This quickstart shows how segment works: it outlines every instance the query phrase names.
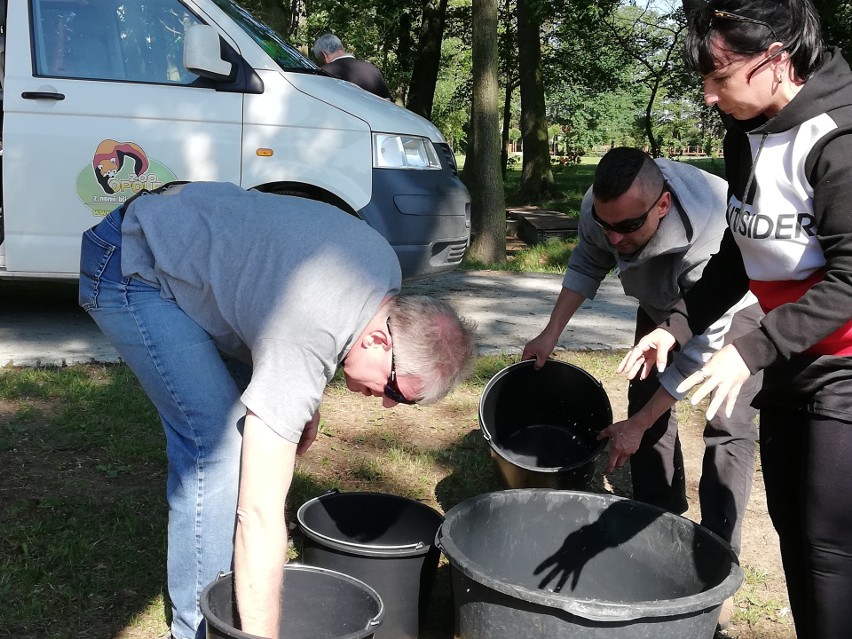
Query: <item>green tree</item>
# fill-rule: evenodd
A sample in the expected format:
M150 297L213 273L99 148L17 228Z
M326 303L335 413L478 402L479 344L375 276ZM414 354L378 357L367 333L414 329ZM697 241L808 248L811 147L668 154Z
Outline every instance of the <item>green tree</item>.
M852 54L852 0L815 0L815 5L820 14L826 43L840 47L846 60L849 61Z
M654 110L655 102L673 75L683 76L677 73L677 66L682 67L681 48L687 25L685 13L680 3L665 5L648 2L646 6L627 5L616 11L606 23L610 29L611 37L636 64L637 74L634 81L642 84L648 91L644 119L645 132L652 156L656 157L661 154L660 145L654 131ZM666 6L666 12L657 11L656 6Z
M239 3L280 34L289 39L296 33L300 19L304 14L304 0L244 0Z
M548 122L560 125L566 143L579 148L608 144L616 140L620 143L634 126L639 90L633 79L633 61L626 57L622 49L613 45L605 20L618 6L618 0L574 0L561 4L551 17L551 24L544 32L544 65Z
M513 109L514 105L514 97L519 84L518 70L517 35L515 20L515 0L503 0L500 4L500 14L499 21L502 28L498 31L500 64L499 74L502 78L504 87L502 132L501 143L501 162L504 178L508 167L510 135L514 116L517 109Z
M517 22L518 61L520 83L521 107L521 128L523 143L523 166L519 191L522 197L537 199L557 193L550 163L550 151L547 128L546 107L542 69L541 42L542 0L517 0L516 10Z
M408 109L428 119L431 115L435 92L438 79L447 4L447 0L426 0L423 7L418 54L415 59L406 104Z
M472 152L473 166L470 171L466 161L464 174L472 195L472 225L473 237L469 254L476 260L493 263L505 262L506 245L506 224L504 188L500 164L499 100L497 35L498 17L497 0L473 0L472 15L473 92L471 125L473 130Z

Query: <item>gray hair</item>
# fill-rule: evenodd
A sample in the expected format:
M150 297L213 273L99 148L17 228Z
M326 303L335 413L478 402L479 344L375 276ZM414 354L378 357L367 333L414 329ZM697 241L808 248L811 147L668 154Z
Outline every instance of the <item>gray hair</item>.
M335 52L344 50L343 44L339 38L331 33L327 33L317 38L312 50L313 55L317 60L322 61L323 59L322 53L330 54Z
M388 303L389 318L388 323L392 334L395 366L398 374L412 376L420 381L419 404L435 402L449 393L455 385L464 379L470 369L475 353L474 324L460 317L452 306L442 301L425 296L409 295L398 295Z

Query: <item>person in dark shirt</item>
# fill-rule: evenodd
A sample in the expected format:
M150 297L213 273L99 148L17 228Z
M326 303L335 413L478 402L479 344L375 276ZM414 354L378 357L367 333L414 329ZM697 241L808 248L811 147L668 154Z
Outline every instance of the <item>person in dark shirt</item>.
M313 54L317 61L321 64L321 68L333 76L355 84L368 91L382 98L390 99L390 93L381 73L374 65L366 61L359 60L345 50L341 41L338 37L332 34L324 34L317 39L313 47Z
M691 399L694 404L712 394L707 413L732 407L744 382L761 370L764 383L753 404L760 409L760 452L767 507L778 536L792 614L798 638L848 639L852 620L852 480L848 466L852 453L852 144L852 71L838 49L823 44L819 15L811 0L712 0L693 15L686 41L686 63L703 78L705 101L730 117L724 143L725 172L729 189L725 214L728 226L719 249L667 320L637 343L620 368L631 377L667 360L668 350L701 331L749 288L766 314L759 327L726 345L677 389L681 392L698 385Z

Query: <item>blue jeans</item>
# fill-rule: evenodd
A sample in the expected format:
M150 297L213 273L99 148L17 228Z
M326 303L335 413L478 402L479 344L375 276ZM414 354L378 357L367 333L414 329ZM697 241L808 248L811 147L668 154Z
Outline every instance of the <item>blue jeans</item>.
M165 431L168 462L167 497L169 505L168 542L168 588L173 610L172 633L176 639L203 639L204 631L199 605L201 591L222 571L231 570L239 476L242 421L246 411L240 401L240 391L210 336L172 301L161 298L160 290L139 280L121 275L121 215L117 209L83 235L79 303L92 317L134 373L158 411Z

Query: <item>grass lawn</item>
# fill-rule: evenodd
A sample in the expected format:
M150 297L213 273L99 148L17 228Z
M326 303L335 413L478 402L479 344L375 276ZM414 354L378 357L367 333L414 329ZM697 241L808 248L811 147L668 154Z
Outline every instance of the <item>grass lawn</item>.
M539 208L566 214L575 217L579 215L579 210L584 194L593 183L595 170L600 157L583 157L580 164L553 167L553 175L560 196L537 201L522 200L518 194L521 177L521 170L518 166L507 170L505 182L507 208L520 207ZM576 239L564 239L552 238L541 244L533 246L524 246L510 255L504 263L486 264L465 258L460 268L467 270L498 270L516 272L529 272L562 273L576 243ZM691 158L683 161L714 174L723 176L724 164L722 158ZM463 158L459 158L459 166L463 165Z
M60 368L0 369L0 601L0 638L31 639L155 639L166 631L165 569L167 507L165 499L166 464L163 435L158 417L130 371L123 365L91 365ZM287 507L292 514L304 502L330 489L388 492L420 500L443 512L468 497L501 488L478 427L478 402L486 383L513 358L480 357L472 377L438 405L382 410L374 399L350 393L338 378L326 390L318 439L307 456L299 461ZM748 581L737 598L742 631L728 636L744 639L790 639L792 634L784 603L783 583L761 563L763 551L754 544L759 556L746 569ZM624 418L624 406L615 407L615 397L623 401L625 382L613 374L622 352L561 353L560 357L580 366L602 382L614 404L614 418ZM451 639L452 619L448 568L445 560L439 569L432 600L432 611L421 639ZM594 172L594 163L586 162L554 173L565 196L558 201L533 204L574 214ZM563 269L573 243L553 241L520 253L514 270L529 271ZM689 468L700 468L702 408L682 408L683 440L693 442ZM622 469L604 479L601 458L591 490L629 495L629 471ZM707 170L719 170L721 160L696 160ZM698 472L691 476L690 499L694 504ZM516 186L520 171L510 171L506 184ZM766 520L759 533L772 534L765 512L756 514Z
M164 440L158 418L131 372L123 365L77 366L69 368L0 369L0 495L3 515L0 520L0 636L21 639L158 639L166 630L165 575L166 521ZM318 438L308 454L299 460L288 502L290 521L300 504L329 490L386 492L419 500L442 513L467 498L501 488L478 424L478 403L487 381L515 359L507 356L479 357L472 377L439 404L383 410L375 399L348 392L339 378L326 389ZM743 639L791 639L789 617L784 618L783 587L759 560L747 569L748 581L738 598L742 632L728 636ZM623 353L618 351L587 351L558 354L601 380L613 404L613 416L623 419L626 381L612 374ZM433 590L429 615L421 639L452 639L452 604L448 564L442 559ZM690 501L694 504L701 449L702 408L685 407L679 415L690 478ZM629 496L629 471L625 467L606 477L601 474L606 455L600 456L590 490ZM767 553L757 542L751 546L759 557ZM290 555L298 559L298 546Z

